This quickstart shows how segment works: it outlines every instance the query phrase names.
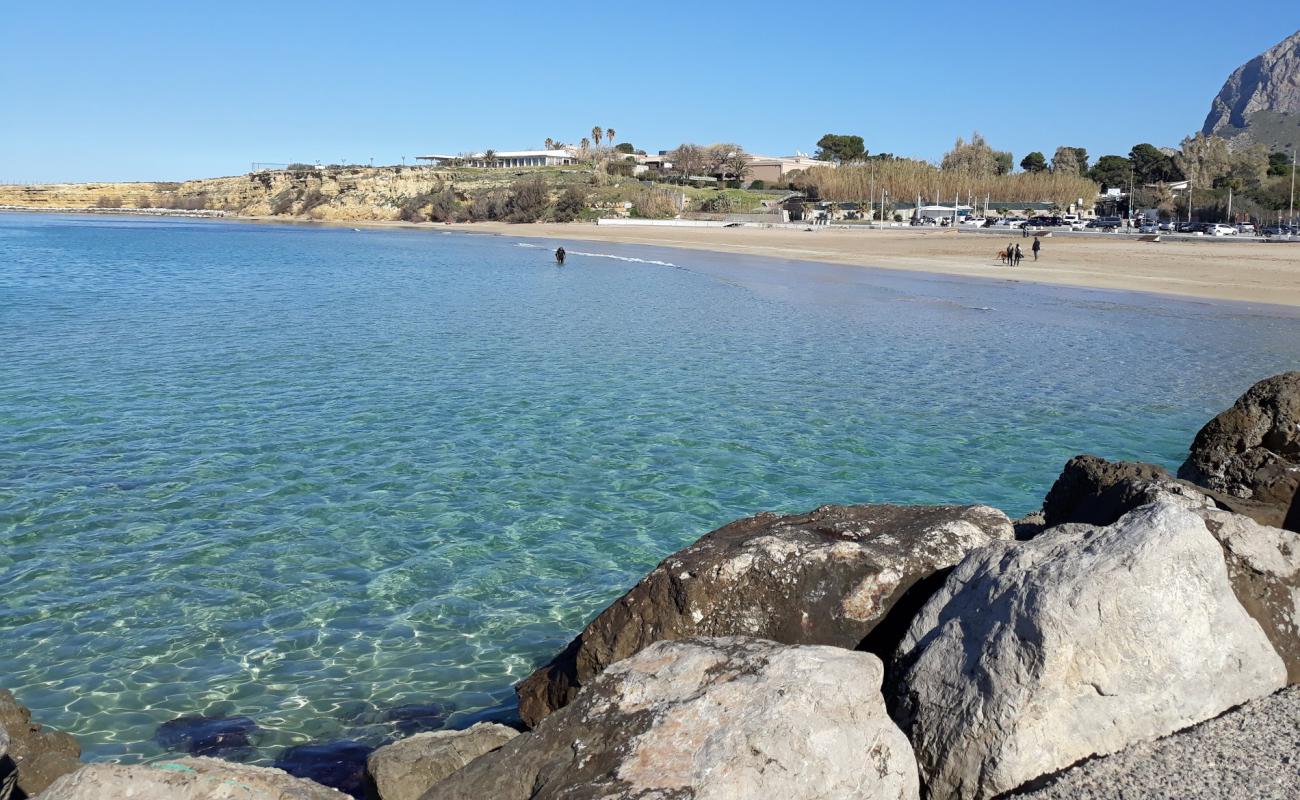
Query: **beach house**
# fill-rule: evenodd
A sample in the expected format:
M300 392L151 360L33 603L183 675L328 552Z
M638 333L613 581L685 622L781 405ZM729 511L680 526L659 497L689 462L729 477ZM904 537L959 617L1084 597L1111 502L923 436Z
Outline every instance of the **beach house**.
M417 160L427 161L436 166L445 166L456 165L485 168L501 168L505 169L550 166L572 165L578 163L578 155L573 151L566 149L555 149L551 150L491 151L462 155L451 155L435 154L416 156Z

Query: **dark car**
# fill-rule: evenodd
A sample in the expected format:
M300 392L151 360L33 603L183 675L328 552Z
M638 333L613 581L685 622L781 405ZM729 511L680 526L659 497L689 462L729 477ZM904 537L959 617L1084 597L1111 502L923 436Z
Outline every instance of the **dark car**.
M1102 217L1089 221L1088 228L1104 231L1113 231L1117 230L1123 226L1123 220L1118 217Z
M1043 228L1069 226L1068 224L1061 216L1051 216L1042 215L1029 218L1021 227L1030 228Z

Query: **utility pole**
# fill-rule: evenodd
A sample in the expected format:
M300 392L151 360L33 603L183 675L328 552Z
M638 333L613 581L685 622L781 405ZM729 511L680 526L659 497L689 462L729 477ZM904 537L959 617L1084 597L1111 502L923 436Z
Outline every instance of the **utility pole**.
M1297 151L1295 145L1292 145L1293 155L1289 215L1290 218L1288 222L1289 225L1294 225L1295 221L1295 214L1294 210L1295 196L1296 161Z

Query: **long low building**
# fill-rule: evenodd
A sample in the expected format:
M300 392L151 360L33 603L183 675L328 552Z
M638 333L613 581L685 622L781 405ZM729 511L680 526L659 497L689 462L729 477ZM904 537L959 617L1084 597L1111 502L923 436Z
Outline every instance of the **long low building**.
M491 159L488 152L463 155L449 155L435 154L416 156L417 160L428 161L437 166L457 165L486 168L513 168L572 165L579 162L577 154L567 149L551 150L499 151L491 152Z
M835 167L833 162L817 160L801 154L790 156L776 157L757 155L748 155L749 166L746 177L750 180L762 180L768 183L777 183L793 172L814 167Z

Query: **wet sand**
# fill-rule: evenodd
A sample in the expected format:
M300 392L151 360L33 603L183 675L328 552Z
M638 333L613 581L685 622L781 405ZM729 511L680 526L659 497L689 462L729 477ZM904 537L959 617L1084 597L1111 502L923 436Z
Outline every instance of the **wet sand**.
M1139 242L1136 236L1046 237L1038 263L1032 260L1029 238L943 231L815 229L811 231L786 229L599 226L590 223L513 225L502 223L436 225L437 229L562 240L557 245L572 241L594 241L682 248L975 277L1018 280L1079 287L1139 291L1200 298L1300 306L1300 243L1267 243L1259 241L1181 241ZM1009 243L1020 243L1026 257L1019 267L1011 268L997 261L996 252Z

